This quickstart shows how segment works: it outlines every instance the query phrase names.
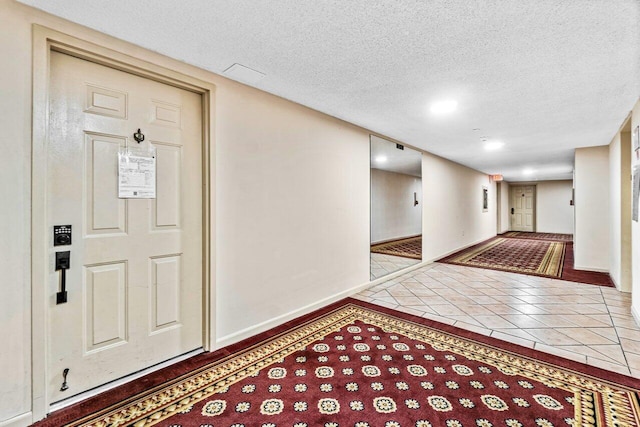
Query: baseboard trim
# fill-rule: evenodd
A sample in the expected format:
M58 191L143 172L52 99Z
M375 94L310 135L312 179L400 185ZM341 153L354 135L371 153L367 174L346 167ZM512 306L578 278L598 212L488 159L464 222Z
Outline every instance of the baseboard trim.
M623 292L621 289L620 285L619 285L617 280L616 279L613 275L609 274L609 276L615 287L618 291Z
M610 273L609 272L609 277L618 291L623 292L632 292L623 290L621 285L618 282L614 276Z
M357 293L366 288L372 285L372 282L367 282L337 293L307 305L303 307L278 316L220 338L216 342L216 350L256 335L286 322L340 300Z
M636 324L639 326L640 326L640 314L636 308L637 307L632 306L631 308L631 312Z
M487 240L490 236L485 238L480 239L465 246L451 251L449 253L438 256L432 259L415 264L403 269L389 274L369 282L364 283L332 295L302 307L272 318L257 324L219 338L216 342L215 349L219 349L256 335L277 326L347 297L354 295L367 288L393 279L412 271L426 266L433 263L434 261Z
M429 262L422 262L392 273L372 281L364 283L340 292L313 303L260 323L220 338L216 343L216 350L253 336L291 320L335 302L350 296L352 296L369 287L388 281L429 264Z
M393 272L369 282L366 287L374 286L379 284L393 279L403 275L407 273L425 266L431 263L429 262L422 262L415 264L411 265L403 269Z
M372 281L364 283L340 292L313 303L307 305L299 309L294 310L231 334L222 337L216 341L216 350L253 336L291 320L306 314L347 297L352 296L369 287L388 281L412 271L430 264L430 262L421 262Z
M0 421L0 427L26 427L31 425L33 421L32 418L33 418L32 411L25 413L9 419L4 421Z
M607 269L593 268L591 267L581 266L574 264L574 268L575 270L579 270L595 272L605 273L609 274L611 272Z

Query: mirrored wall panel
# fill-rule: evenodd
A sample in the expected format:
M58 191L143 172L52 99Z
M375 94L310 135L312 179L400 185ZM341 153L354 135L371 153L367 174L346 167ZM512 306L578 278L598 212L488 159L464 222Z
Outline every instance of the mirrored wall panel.
M370 136L371 206L371 264L370 275L372 280L421 262L422 256L422 156L420 152L373 135Z

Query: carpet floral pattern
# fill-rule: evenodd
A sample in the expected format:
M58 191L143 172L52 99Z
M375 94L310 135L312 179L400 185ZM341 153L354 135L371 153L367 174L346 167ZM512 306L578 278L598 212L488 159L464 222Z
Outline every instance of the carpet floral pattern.
M422 259L422 236L412 237L413 238L402 239L384 243L372 245L371 248L371 252L376 253L398 256L407 258L418 259Z
M439 262L476 267L493 269L558 278L562 275L565 247L565 243L559 242L536 240L529 240L510 238L496 238L489 241L440 260Z
M336 309L224 359L152 392L75 424L86 426L152 425L178 427L313 427L428 427L615 426L638 426L638 391L627 386L596 378L438 329L424 319L417 322L365 303L348 302Z

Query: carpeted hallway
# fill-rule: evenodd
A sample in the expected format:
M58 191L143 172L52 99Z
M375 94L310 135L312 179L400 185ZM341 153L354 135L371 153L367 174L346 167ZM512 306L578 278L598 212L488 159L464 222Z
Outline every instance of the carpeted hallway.
M443 263L497 270L560 279L569 281L614 287L614 285L608 274L574 269L573 243L571 234L519 232L508 232L462 250L437 261Z
M338 302L249 339L212 353L203 354L59 411L36 425L43 426L68 426L261 427L293 426L416 427L609 425L640 426L640 330L630 314L630 296L610 287L573 283L553 278L434 262L363 291L353 299Z
M41 425L100 426L117 426L121 425L183 427L193 426L266 427L288 426L421 427L505 426L620 425L631 427L640 425L638 382L634 379L416 316L349 299L334 304L244 343L242 347L174 380L160 381L157 386L96 411L79 405L74 416L85 416L69 423L56 413ZM158 382L163 372L152 374Z

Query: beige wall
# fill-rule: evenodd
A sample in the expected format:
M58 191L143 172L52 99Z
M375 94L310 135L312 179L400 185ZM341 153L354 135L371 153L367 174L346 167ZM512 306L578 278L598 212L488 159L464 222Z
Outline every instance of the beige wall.
M456 250L481 241L496 235L496 184L490 182L487 175L426 152L423 156L422 172L423 194L423 261L435 260ZM483 212L482 199L482 186L489 187L489 212Z
M617 287L620 288L620 276L621 244L621 193L620 188L621 166L621 142L620 133L617 133L609 146L609 165L610 177L609 182L610 188L609 192L610 200L609 206L610 228L609 232L610 240L610 250L609 255L610 275Z
M572 196L572 188L573 184L571 180L562 180L560 181L545 181L536 183L536 231L539 232L572 234L574 229L573 208L570 204Z
M597 146L599 147L579 148L575 150L575 224L574 247L575 265L576 269L599 271L609 271L609 146Z
M497 182L498 213L497 211L498 218L498 222L497 233L503 233L509 231L510 225L510 210L509 206L510 190L510 183L503 181L498 183Z
M5 0L0 3L0 57L3 65L0 69L0 81L3 89L0 98L0 125L3 130L3 153L0 170L0 232L3 236L0 248L0 268L2 272L2 297L0 301L0 325L4 331L2 349L0 357L0 422L30 411L30 382L30 221L29 217L30 199L31 70L31 30L27 9Z
M0 0L0 46L2 94L0 98L0 122L5 140L0 170L0 217L4 243L0 247L0 266L3 272L3 294L0 300L0 326L5 332L0 360L0 426L28 425L31 420L31 323L30 232L31 166L31 40L32 24L37 23L71 35L192 76L216 85L215 103L216 257L217 306L214 321L219 345L231 343L353 292L369 281L369 136L370 132L287 101L61 20L8 0ZM434 234L426 252L433 257L495 235L495 186L488 183L487 176L431 155L425 155L424 162L432 171L424 199L429 201L424 223ZM490 187L490 211L482 214L481 185Z
M217 271L217 328L219 345L225 345L259 332L346 294L351 289L369 281L369 132L268 94L237 84L219 84L216 96L217 128Z
M640 324L640 223L635 221L631 221L632 240L631 238L632 256L632 311L637 323ZM640 125L640 100L635 105L632 112L631 128L632 132L636 127ZM640 161L635 153L631 153L632 170L634 165L640 165Z
M630 131L616 134L609 146L610 192L610 253L609 260L611 277L618 289L627 292L631 291L631 183L628 178L631 174L631 150Z
M373 243L391 240L421 234L422 222L422 191L421 178L408 175L390 172L377 169L371 169L371 242ZM414 191L420 204L414 206Z
M220 344L236 340L350 293L352 289L369 281L369 132L301 106L85 29L8 0L0 0L0 44L2 95L0 99L0 122L5 140L0 170L1 224L4 242L0 247L0 266L3 272L3 295L0 299L0 325L5 332L0 359L0 425L28 425L30 420L31 401L30 208L31 96L31 42L32 23L37 23L60 31L196 77L217 85L215 119L217 202L217 306L214 318Z
M0 324L4 332L0 363L0 425L29 425L31 405L30 181L31 123L31 25L35 22L216 84L215 138L216 148L217 303L215 319L219 345L233 342L354 291L369 280L369 132L346 123L198 69L49 16L9 0L0 0L0 46L2 94L0 101L0 124L4 134L3 155L0 161L0 225L4 243L0 247L0 267L3 272ZM423 154L423 208L424 260L434 259L496 234L496 188L485 175L430 154ZM634 310L640 314L640 263L634 263ZM640 228L633 222L634 259L640 259ZM482 185L489 186L489 212L482 213ZM575 158L583 166L603 162L586 153ZM585 197L599 189L597 181L592 190L582 180ZM635 106L633 127L640 123L639 106Z

